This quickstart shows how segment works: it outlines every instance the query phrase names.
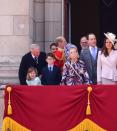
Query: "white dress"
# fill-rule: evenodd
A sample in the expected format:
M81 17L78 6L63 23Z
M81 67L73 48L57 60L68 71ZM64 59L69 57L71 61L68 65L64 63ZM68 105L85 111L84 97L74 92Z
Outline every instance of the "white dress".
M41 85L41 81L39 77L34 78L36 79L30 80L26 80L27 85Z

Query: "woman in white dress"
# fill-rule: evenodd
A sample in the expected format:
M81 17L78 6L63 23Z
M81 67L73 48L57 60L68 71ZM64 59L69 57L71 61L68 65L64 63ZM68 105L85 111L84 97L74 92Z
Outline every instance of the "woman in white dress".
M104 45L101 52L100 50L98 54L97 67L97 83L100 84L117 84L117 50L114 49L114 45L116 41L115 36L116 38L115 34L111 33L108 33L104 34L106 37L104 43Z

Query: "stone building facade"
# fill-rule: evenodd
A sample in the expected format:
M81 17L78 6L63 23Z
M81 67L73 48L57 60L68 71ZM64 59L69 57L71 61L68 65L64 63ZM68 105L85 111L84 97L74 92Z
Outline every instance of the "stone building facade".
M62 35L63 35L63 28L64 24L63 15L64 15L63 11L64 1L62 0L0 0L0 84L13 83L19 83L18 78L18 70L20 62L22 56L29 51L30 44L33 43L39 44L41 48L41 50L48 52L49 48L49 44L54 41L57 36Z

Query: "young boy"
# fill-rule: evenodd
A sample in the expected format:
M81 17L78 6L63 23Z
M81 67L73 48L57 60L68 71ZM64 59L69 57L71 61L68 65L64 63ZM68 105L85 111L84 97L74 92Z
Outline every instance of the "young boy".
M61 81L61 72L60 68L54 65L55 59L55 55L54 57L53 53L48 53L46 57L46 62L48 63L47 66L42 69L42 75L41 79L42 85L59 85Z

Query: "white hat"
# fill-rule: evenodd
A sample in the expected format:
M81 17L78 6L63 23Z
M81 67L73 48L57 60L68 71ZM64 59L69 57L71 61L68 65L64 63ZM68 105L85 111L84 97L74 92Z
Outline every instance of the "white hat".
M103 34L110 40L113 45L115 44L116 41L117 43L116 35L112 33L108 32Z

